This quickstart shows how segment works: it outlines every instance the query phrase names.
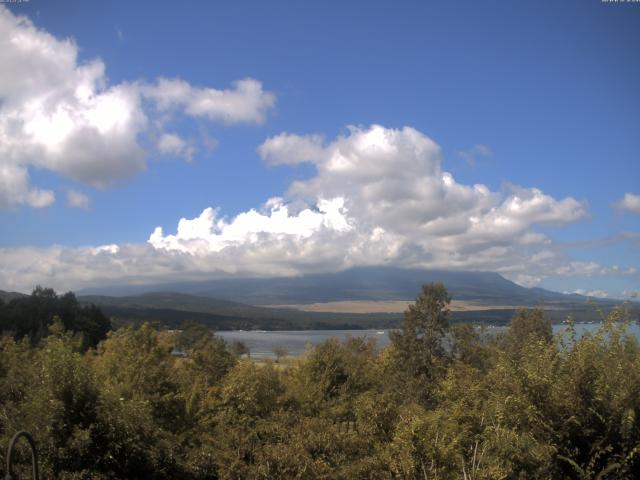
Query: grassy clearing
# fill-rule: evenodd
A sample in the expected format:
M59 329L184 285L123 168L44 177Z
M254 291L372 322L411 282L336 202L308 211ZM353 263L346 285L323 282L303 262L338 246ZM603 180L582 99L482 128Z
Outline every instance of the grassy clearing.
M303 304L269 305L272 308L286 308L295 309L307 312L338 313L349 313L353 314L372 313L401 313L405 311L409 304L413 303L413 300L394 300L390 301L340 301L319 303ZM476 311L499 310L514 310L524 307L519 305L490 305L467 301L453 300L450 305L451 311Z

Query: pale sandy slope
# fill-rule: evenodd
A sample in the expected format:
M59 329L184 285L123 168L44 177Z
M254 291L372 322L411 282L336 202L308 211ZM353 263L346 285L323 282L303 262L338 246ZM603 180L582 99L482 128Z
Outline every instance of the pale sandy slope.
M277 308L291 308L303 311L314 312L353 313L402 313L413 300L390 301L365 301L339 301L322 303L302 304L268 305L264 307ZM464 301L453 300L449 308L453 311L475 311L505 309L510 310L520 308L518 305L487 305Z

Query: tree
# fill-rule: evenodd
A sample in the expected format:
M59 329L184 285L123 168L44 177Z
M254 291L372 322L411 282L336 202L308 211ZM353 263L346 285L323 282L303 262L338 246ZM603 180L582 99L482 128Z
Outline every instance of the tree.
M109 318L105 316L99 308L94 305L80 305L75 295L71 292L59 296L53 289L37 286L31 295L11 300L8 304L0 306L0 331L10 331L18 339L27 336L34 345L49 334L49 327L57 316L62 321L65 330L81 334L83 338L82 349L85 350L90 347L94 347L102 340L106 338L106 334L111 330L111 324Z
M551 342L553 337L551 320L546 317L543 309L524 309L518 311L512 319L509 328L500 341L502 347L507 351L516 354L522 351L523 347L533 342L541 341L547 343Z
M176 347L184 352L188 352L197 347L201 343L206 342L212 335L210 329L201 324L190 321L187 321L182 323L180 332L176 339Z
M446 357L443 341L448 330L448 306L452 300L442 282L423 285L421 294L417 298L414 304L410 305L404 313L404 319L399 330L392 331L389 336L392 343L396 366L398 370L413 379L419 384L418 389L425 392L444 366Z
M6 445L11 434L22 429L27 430L37 439L40 471L45 478L61 478L94 467L96 451L93 446L92 434L96 429L99 392L94 376L81 354L76 351L77 341L71 333L62 331L62 323L58 319L51 334L42 341L39 349L31 348L26 357L27 341L5 344L0 360L7 370L5 382L0 381L0 386L6 394L0 397L0 445Z
M179 429L183 407L177 391L177 381L172 373L174 359L171 355L171 346L162 345L159 341L157 332L150 324L146 323L135 329L131 327L123 328L110 334L108 339L100 344L97 357L93 364L98 378L106 389L125 402L141 403L147 409L157 425L166 430Z
M279 363L280 359L283 357L287 356L289 353L288 349L284 346L275 346L272 350L272 351L276 356L276 363Z
M239 362L226 376L220 394L220 401L214 423L214 438L212 458L217 465L219 474L216 478L238 480L248 478L265 478L252 474L252 469L255 464L256 456L267 438L261 428L273 413L281 409L281 398L284 392L284 387L277 372L270 363L258 368L252 361L245 360Z
M482 331L477 331L473 324L461 323L452 326L450 330L451 340L451 356L461 362L481 370L486 371L489 365L490 350L483 340L482 335Z
M244 355L250 356L250 350L246 343L238 340L236 340L231 343L230 348L231 353L238 358Z

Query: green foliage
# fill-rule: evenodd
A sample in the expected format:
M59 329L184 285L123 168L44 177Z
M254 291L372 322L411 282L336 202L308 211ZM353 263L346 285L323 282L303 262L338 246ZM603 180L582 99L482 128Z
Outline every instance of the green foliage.
M272 350L272 351L276 357L276 363L278 363L279 362L281 358L286 357L289 353L288 349L286 347L282 346L275 346Z
M503 343L502 347L506 350L516 355L520 354L525 347L530 344L536 342L542 342L549 343L552 339L552 324L550 319L546 318L544 310L538 309L532 310L519 310L513 318L506 333L499 340Z
M409 306L404 315L404 319L399 330L390 332L390 338L394 348L395 363L401 382L410 385L409 394L422 402L428 401L435 382L442 374L446 364L446 354L443 341L449 328L448 319L449 312L448 308L451 298L443 284L439 283L425 284L421 293L413 304Z
M287 381L291 395L309 411L315 413L329 406L334 407L343 403L368 390L373 384L372 372L376 368L377 356L374 341L353 337L342 343L334 338L328 340L312 349L301 361L299 367L289 373Z
M53 323L55 318L61 321L65 329L82 335L82 349L94 347L102 340L111 329L111 322L96 305L80 305L72 292L58 296L53 289L37 286L30 296L15 298L6 304L0 302L0 333L11 333L17 340L27 336L34 345L49 334L49 326Z
M250 356L250 349L245 343L241 341L235 340L231 344L229 349L233 355L239 358L245 355Z
M442 285L426 285L388 348L377 350L374 341L355 337L341 343L333 338L284 364L240 359L239 349L227 348L223 340L198 325L185 325L181 333L159 331L147 324L111 332L96 348L86 351L82 338L65 324L64 310L48 319L40 340L0 336L0 445L4 446L16 430L28 429L38 441L43 478L80 479L275 479L453 479L476 480L513 479L640 479L640 344L627 330L629 321L623 308L612 313L595 333L578 337L571 322L565 333L552 338L550 325L539 310L518 312L505 334L492 341L471 325L447 326L448 295ZM59 299L50 291L40 290L34 304L52 305ZM171 355L175 349L186 352L186 356Z
M451 327L450 331L451 351L452 357L463 363L484 371L490 366L491 358L491 349L484 343L482 338L488 334L483 330L478 330L474 325L468 324L456 324Z

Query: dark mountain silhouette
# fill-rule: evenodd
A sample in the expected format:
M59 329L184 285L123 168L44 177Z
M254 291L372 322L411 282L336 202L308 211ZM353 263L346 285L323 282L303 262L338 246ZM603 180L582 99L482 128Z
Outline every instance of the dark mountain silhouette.
M11 292L0 290L0 300L4 302L5 303L7 303L14 299L19 298L26 297L27 295L22 293L16 292Z

